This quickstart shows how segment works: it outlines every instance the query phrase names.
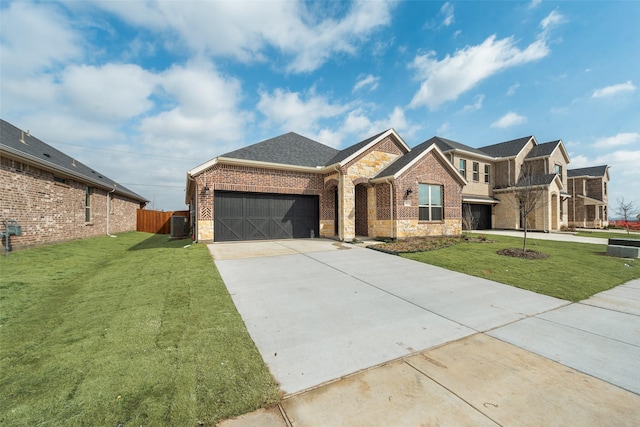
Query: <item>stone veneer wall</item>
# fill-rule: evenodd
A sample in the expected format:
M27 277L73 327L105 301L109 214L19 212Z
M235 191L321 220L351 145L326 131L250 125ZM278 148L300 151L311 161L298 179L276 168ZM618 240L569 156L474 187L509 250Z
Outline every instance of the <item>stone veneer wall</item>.
M92 188L91 201L91 221L85 222L85 183L66 178L64 183L56 182L53 173L4 157L0 161L0 219L15 219L22 228L22 236L11 236L10 240L13 248L18 249L103 235L107 234L107 190ZM109 227L110 234L136 230L136 211L140 206L140 202L113 193L110 204Z
M355 208L356 204L355 195L355 186L360 183L365 183L385 168L405 152L395 143L391 137L387 137L371 148L363 153L343 167L341 171L343 175L340 191L340 196L343 201L340 214L340 226L343 231L342 239L348 241L356 237L355 228ZM371 209L375 204L376 193L370 187L367 191L368 229L370 234L375 233L376 221L375 210Z

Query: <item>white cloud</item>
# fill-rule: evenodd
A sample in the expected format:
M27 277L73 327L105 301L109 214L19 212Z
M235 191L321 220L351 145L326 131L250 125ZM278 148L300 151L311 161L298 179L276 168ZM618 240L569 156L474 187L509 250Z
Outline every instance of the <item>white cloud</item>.
M442 25L446 26L450 26L454 21L454 5L449 2L446 2L440 9L440 13L444 16L443 20Z
M442 136L447 136L451 131L451 125L449 122L445 122L441 124L436 131L437 135Z
M476 96L476 101L472 104L465 105L463 108L463 111L474 111L479 110L482 108L482 104L485 97L483 94L481 95Z
M532 0L529 4L528 8L531 9L532 9L538 6L542 1L543 0Z
M326 98L312 93L305 95L298 92L292 92L281 89L276 89L271 93L264 91L260 92L260 100L257 105L258 110L265 115L268 123L276 126L285 132L293 131L307 136L318 133L322 127L319 122L324 119L333 118L343 113L349 108L345 105L333 104Z
M357 1L344 10L338 7L341 16L328 16L318 19L304 2L285 1L253 2L249 6L243 2L152 1L142 2L122 2L100 1L98 5L137 25L142 25L155 31L175 33L188 49L197 53L230 56L242 61L266 61L265 51L270 45L293 58L286 68L294 72L305 72L315 70L335 53L357 54L357 46L377 28L389 24L394 1Z
M366 76L360 76L353 89L352 92L356 92L366 86L369 86L369 91L373 91L373 90L377 89L380 79L380 78L370 74Z
M505 69L535 61L548 55L549 50L544 40L537 40L522 50L517 47L513 37L497 40L494 34L479 45L468 46L463 49L456 51L454 55L448 55L440 61L435 58L436 53L432 51L416 57L411 66L417 70L418 78L424 79L419 90L412 99L410 106L414 108L425 105L431 110L435 110L445 102L457 99L459 95L471 89L481 81Z
M627 133L619 133L613 136L598 139L592 146L599 147L616 147L633 144L640 142L640 133L634 132Z
M613 96L621 93L628 92L632 92L636 90L636 86L630 80L626 82L619 84L609 86L595 90L592 95L592 98L599 98Z
M28 2L11 2L7 8L3 8L0 14L1 33L0 56L2 60L2 79L19 76L25 78L37 72L63 64L67 61L80 58L82 54L82 40L72 29L72 23L52 4L35 4Z
M70 100L69 108L84 116L100 120L124 120L140 115L153 107L153 103L149 99L154 89L157 79L153 74L142 69L138 65L126 64L107 64L101 67L87 66L69 66L63 72L61 78L61 86L62 96Z
M554 10L541 21L539 25L542 30L541 37L546 37L549 31L566 22L566 18L560 13L556 10Z
M218 152L243 139L246 123L252 120L251 114L240 109L238 105L242 95L240 82L236 79L223 77L210 64L197 62L181 66L174 66L158 76L158 84L162 89L170 107L141 121L140 131L146 144L156 146L165 146L169 143L182 152L191 153L197 156L205 147L209 149L216 148Z
M509 87L506 94L507 96L511 96L515 94L516 90L520 87L520 84L519 83L515 83Z
M514 126L525 123L527 119L523 116L519 115L514 112L508 112L503 116L499 119L490 125L493 128L506 128Z

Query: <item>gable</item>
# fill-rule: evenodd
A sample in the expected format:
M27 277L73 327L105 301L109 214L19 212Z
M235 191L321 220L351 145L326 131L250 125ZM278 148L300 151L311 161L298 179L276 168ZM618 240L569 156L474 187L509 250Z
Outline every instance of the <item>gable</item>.
M343 150L326 164L327 166L338 163L342 166L350 166L351 163L363 157L373 151L378 151L391 154L397 154L401 155L411 150L401 137L392 128L366 139Z
M444 154L435 143L428 145L429 141L424 141L426 142L416 147L381 172L375 177L375 181L380 182L390 179L397 179L407 172L413 167L420 164L430 154L439 160L441 165L452 177L463 185L467 184L465 178L461 176L459 172L446 158Z

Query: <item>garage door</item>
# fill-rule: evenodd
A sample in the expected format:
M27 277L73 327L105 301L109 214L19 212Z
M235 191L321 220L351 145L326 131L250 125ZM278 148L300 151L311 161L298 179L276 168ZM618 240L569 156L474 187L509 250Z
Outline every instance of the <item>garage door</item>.
M463 215L471 214L474 219L474 229L480 230L485 229L491 229L491 205L483 204L469 204L463 203ZM466 225L463 220L463 225L466 230Z
M221 241L258 240L317 237L319 226L319 203L318 196L253 193L227 192L215 191L214 196L214 241Z

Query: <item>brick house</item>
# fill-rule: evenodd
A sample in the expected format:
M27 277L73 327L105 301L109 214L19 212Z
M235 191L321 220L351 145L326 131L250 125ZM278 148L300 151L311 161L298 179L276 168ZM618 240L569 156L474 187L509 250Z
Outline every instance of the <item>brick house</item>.
M195 239L199 241L222 241L309 237L323 236L348 241L360 236L402 238L433 235L459 235L461 231L462 189L467 182L434 143L427 141L411 150L392 128L342 150L337 150L294 133L285 134L217 157L187 172L186 202L190 207Z
M610 179L609 172L609 166L605 165L568 170L568 187L571 197L568 208L568 224L570 227L593 228L603 228L608 226L608 183Z
M127 231L136 230L136 210L145 206L146 199L31 135L28 131L23 131L0 118L0 211L3 219L16 219L22 228L22 236L11 236L12 248L20 248Z

